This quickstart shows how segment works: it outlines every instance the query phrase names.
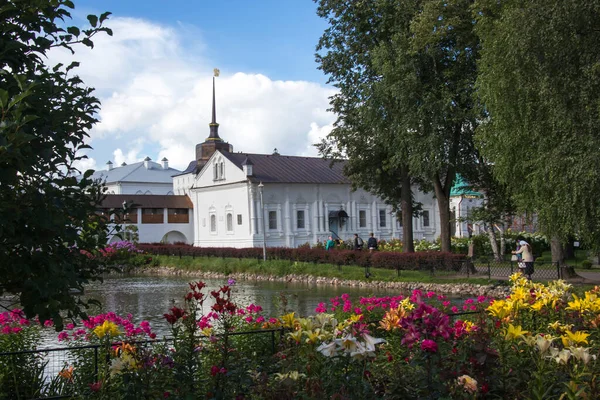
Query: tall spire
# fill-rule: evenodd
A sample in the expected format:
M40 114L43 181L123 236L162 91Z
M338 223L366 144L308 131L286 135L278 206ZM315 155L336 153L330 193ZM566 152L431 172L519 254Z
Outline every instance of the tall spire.
M221 141L222 140L219 136L218 131L219 124L216 121L216 111L215 88L215 77L218 77L220 72L216 67L214 70L213 82L213 86L212 109L212 120L209 125L210 129L210 134L207 140L217 140Z

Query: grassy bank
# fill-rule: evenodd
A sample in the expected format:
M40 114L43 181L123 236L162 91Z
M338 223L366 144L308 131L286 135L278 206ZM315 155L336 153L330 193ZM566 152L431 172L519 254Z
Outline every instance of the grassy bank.
M265 262L261 260L208 257L199 258L171 256L156 256L159 266L169 267L189 271L218 272L226 275L234 273L250 273L261 275L283 276L292 274L299 275L308 275L329 278L338 278L343 280L399 282L450 283L463 283L486 284L490 283L487 278L472 278L441 272L432 277L428 271L400 271L400 275L394 270L378 269L370 268L371 277L367 279L365 275L365 268L357 266L339 266L328 264L318 264L298 262L291 262L287 260L269 260Z

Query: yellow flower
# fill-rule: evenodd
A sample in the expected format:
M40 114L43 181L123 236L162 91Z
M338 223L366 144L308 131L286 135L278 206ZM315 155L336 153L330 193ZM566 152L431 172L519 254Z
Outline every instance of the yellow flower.
M281 317L281 318L283 322L283 326L289 328L293 328L295 325L296 320L294 311L292 312Z
M315 321L313 319L309 318L300 318L296 320L302 330L310 330L314 329L315 325Z
M300 343L301 341L302 336L303 332L301 329L296 330L296 331L288 333L288 336L292 339L297 343Z
M209 337L212 335L213 328L210 328L209 327L202 329L201 332L204 336Z
M516 327L511 324L509 324L505 334L505 339L508 340L513 340L519 338L528 333L528 331L522 330L521 326L520 325Z
M275 376L276 379L281 380L289 379L295 381L306 376L306 375L297 371L291 371L289 372L284 374L280 373L276 373Z
M473 393L477 392L478 388L477 385L477 381L468 375L463 375L457 378L457 385L462 386L466 393Z
M414 304L410 302L410 300L408 297L406 298L400 302L400 304L405 310L410 311L414 309Z
M97 326L93 331L99 338L102 338L107 335L110 335L111 337L118 336L120 333L116 324L112 322L108 321L103 321L105 322L101 325Z
M587 337L591 335L582 331L573 332L569 330L565 332L565 335L561 336L562 342L565 347L569 347L580 344L588 344Z
M351 324L355 323L360 322L362 316L359 314L353 314L349 317L347 321L350 325Z
M488 306L487 310L491 315L496 317L502 319L509 315L511 311L511 305L504 300L495 300Z
M310 343L313 344L317 342L317 340L321 339L322 335L319 333L322 331L318 328L313 331L307 331L303 332L307 335L306 343Z
M543 301L536 301L532 306L531 304L531 309L535 311L540 311L545 305Z

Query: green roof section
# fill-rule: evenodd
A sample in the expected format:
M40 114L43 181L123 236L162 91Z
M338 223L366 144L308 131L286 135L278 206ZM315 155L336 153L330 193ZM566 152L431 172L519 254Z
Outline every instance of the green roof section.
M451 197L458 196L472 196L474 197L483 198L483 195L480 193L472 190L468 182L467 183L461 175L457 174L455 183L451 189L450 194Z

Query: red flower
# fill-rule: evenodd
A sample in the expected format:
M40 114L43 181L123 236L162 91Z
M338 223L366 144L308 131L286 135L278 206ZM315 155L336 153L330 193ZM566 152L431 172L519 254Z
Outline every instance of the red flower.
M482 394L485 394L489 392L489 387L488 383L483 383L481 387L481 390Z
M101 381L97 381L97 382L90 384L89 385L90 388L92 392L96 392L100 391L100 390L102 386L102 382Z
M214 377L215 376L219 373L219 368L215 365L214 364L211 368L210 374Z

